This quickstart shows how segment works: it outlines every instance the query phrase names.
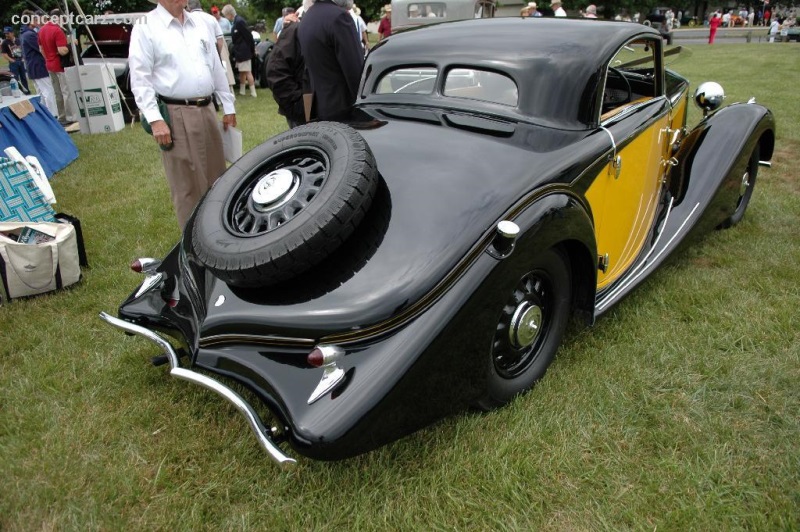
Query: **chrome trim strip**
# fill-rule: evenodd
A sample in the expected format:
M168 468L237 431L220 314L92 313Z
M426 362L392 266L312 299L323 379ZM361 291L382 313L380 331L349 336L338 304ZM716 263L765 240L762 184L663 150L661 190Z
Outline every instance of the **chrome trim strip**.
M628 273L627 280L623 280L619 285L610 291L607 295L603 297L597 305L597 310L601 310L615 299L620 290L624 289L634 279L638 277L637 272L645 266L651 255L663 236L663 228L668 221L673 207L674 198L670 198L669 204L661 227L655 241L648 251L644 258Z
M316 340L305 338L297 338L277 336L260 336L249 334L220 334L201 338L198 341L199 347L206 348L235 344L263 345L268 346L293 347L312 347L316 345Z
M430 292L395 316L371 326L359 330L332 334L319 339L319 343L343 345L385 334L401 326L415 318L440 298L445 291L449 289L484 252L486 247L490 245L497 227L492 227L478 242L472 249ZM506 213L501 219L513 221L523 210L538 200L552 193L559 193L568 195L583 205L583 200L572 191L560 184L549 184L531 192L510 209Z
M610 138L614 155L616 155L617 151L617 146L613 136L611 132L605 127L601 125L599 128L600 129L606 132Z
M243 398L234 391L220 382L205 375L180 367L178 355L170 343L154 332L141 326L113 317L102 311L99 317L108 323L125 331L139 335L153 342L165 351L171 366L170 374L174 377L194 383L217 393L234 405L246 418L262 447L266 450L270 457L281 465L290 465L296 463L296 460L284 454L280 448L273 442L270 431L266 428L256 412Z

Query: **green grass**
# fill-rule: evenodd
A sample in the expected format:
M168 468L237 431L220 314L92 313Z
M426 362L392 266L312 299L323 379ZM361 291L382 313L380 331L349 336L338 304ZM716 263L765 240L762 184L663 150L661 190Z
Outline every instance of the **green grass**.
M458 415L364 456L332 464L301 459L293 471L279 471L260 449L240 415L216 395L167 376L147 361L156 351L149 342L128 337L97 319L100 311L112 312L140 280L126 266L133 257L164 255L179 237L156 145L137 126L110 135L72 135L81 157L52 180L62 210L81 217L91 264L82 283L69 290L0 307L0 530L151 530L194 529L345 530L354 529L591 530L793 530L800 528L800 313L796 310L800 294L800 187L794 165L800 149L798 44L692 46L693 56L674 66L693 82L721 81L733 102L754 96L775 112L779 133L772 170L762 170L746 219L734 229L714 233L676 258L590 329L574 329L545 379L530 393L494 413ZM236 97L247 150L286 127L267 90L259 90L259 98Z

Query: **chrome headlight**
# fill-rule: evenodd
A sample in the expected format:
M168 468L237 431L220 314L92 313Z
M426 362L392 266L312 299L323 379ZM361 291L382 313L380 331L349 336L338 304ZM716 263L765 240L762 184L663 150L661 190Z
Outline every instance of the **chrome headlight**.
M694 97L696 105L706 114L707 114L716 110L721 106L725 97L724 90L721 85L715 82L703 82L695 91Z

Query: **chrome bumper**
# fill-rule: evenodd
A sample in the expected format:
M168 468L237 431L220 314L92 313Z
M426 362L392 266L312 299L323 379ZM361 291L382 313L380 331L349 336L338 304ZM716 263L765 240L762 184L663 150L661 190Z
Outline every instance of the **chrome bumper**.
M100 318L112 325L131 333L139 335L153 342L163 349L168 358L171 367L170 374L177 378L192 382L215 392L229 401L244 415L260 444L273 459L281 465L290 465L295 464L296 460L286 455L282 451L272 439L272 432L266 428L256 412L242 397L230 388L218 381L203 374L184 368L180 367L179 357L170 343L157 334L145 328L111 316L104 312L100 312Z

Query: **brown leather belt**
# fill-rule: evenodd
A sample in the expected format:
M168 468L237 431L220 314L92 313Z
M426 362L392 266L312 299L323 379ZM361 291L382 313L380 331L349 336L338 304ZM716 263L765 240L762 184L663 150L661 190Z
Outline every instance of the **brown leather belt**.
M159 97L162 101L168 104L177 105L183 105L190 106L203 107L209 105L213 99L210 96L201 98L178 99L159 96Z

